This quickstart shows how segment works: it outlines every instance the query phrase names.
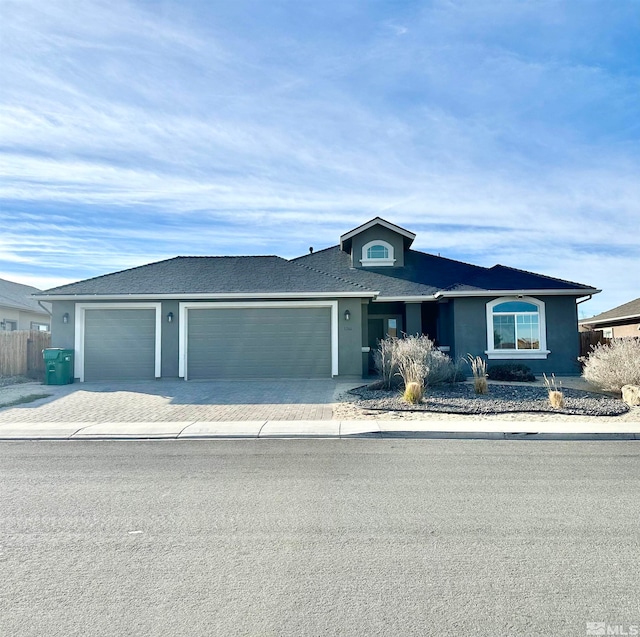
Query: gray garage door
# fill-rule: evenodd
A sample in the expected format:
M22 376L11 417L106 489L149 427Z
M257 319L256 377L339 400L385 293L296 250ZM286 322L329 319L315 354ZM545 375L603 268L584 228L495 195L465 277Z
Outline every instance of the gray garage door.
M115 380L142 380L155 378L155 309L111 309L85 310L84 365L84 381Z
M253 308L231 309L189 309L188 318L187 377L191 379L258 378L312 378L331 376L331 326L330 307L312 308Z

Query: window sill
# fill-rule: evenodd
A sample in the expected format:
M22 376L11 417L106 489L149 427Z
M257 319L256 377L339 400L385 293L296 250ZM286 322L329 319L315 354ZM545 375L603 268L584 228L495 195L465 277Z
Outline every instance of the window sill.
M487 350L485 353L489 360L526 360L547 359L548 354L552 352L548 350Z
M373 267L388 266L394 266L396 259L361 259L360 262L363 267L368 267L375 266Z

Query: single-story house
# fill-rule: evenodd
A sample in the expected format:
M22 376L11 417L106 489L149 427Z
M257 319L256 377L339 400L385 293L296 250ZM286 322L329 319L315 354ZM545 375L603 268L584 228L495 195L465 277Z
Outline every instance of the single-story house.
M597 330L602 330L605 337L610 338L635 337L640 337L640 298L636 299L590 318L579 320L580 329L584 331Z
M349 377L368 375L371 370L371 350L384 335L426 334L454 358L480 354L491 362L527 363L537 373L578 374L577 300L600 291L592 287L499 265L485 268L411 249L416 234L378 217L342 235L337 245L290 260L275 256L177 257L51 289L36 297L53 303L52 346L75 349L75 375L80 381L168 378L203 379Z
M33 330L48 331L50 327L50 316L47 305L41 306L33 296L41 291L37 288L9 281L4 279L0 279L0 331Z

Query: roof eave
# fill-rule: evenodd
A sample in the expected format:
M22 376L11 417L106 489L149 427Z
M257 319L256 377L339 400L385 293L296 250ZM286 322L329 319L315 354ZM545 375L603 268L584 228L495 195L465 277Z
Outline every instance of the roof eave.
M462 291L444 291L438 292L434 295L439 298L445 297L447 298L466 297L489 296L513 296L522 295L551 296L587 296L599 293L601 290L593 288L585 289L580 289L570 288L568 289L504 289L484 290Z
M435 301L439 298L435 295L409 295L405 296L399 295L394 296L377 296L374 300L374 302L423 302Z
M39 314L47 314L40 308L37 309L30 306L24 305L22 304L9 302L5 300L0 300L0 307L6 307L15 310L34 313ZM32 298L36 298L35 296Z
M616 317L611 317L603 319L581 319L578 323L581 325L591 325L612 323L617 323L621 321L638 320L640 321L640 314L634 314L632 315Z
M288 299L335 298L374 298L380 293L375 291L356 291L352 292L276 292L264 293L260 292L246 293L191 293L169 294L67 294L53 295L41 294L34 297L41 300L52 301L93 301L154 299L159 300L204 299L210 300L227 299L263 299L267 298Z

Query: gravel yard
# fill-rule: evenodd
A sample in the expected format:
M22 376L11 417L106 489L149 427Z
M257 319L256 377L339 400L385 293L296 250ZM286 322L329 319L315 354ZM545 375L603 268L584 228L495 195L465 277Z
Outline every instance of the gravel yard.
M367 385L349 391L354 405L366 411L403 412L445 414L480 415L491 415L517 413L553 414L571 416L618 416L629 412L629 407L622 401L611 396L574 389L564 389L565 405L564 409L554 409L549 405L546 388L537 386L494 383L490 385L488 395L475 395L472 383L465 382L429 388L422 403L417 405L410 405L403 400L398 390L372 390Z

